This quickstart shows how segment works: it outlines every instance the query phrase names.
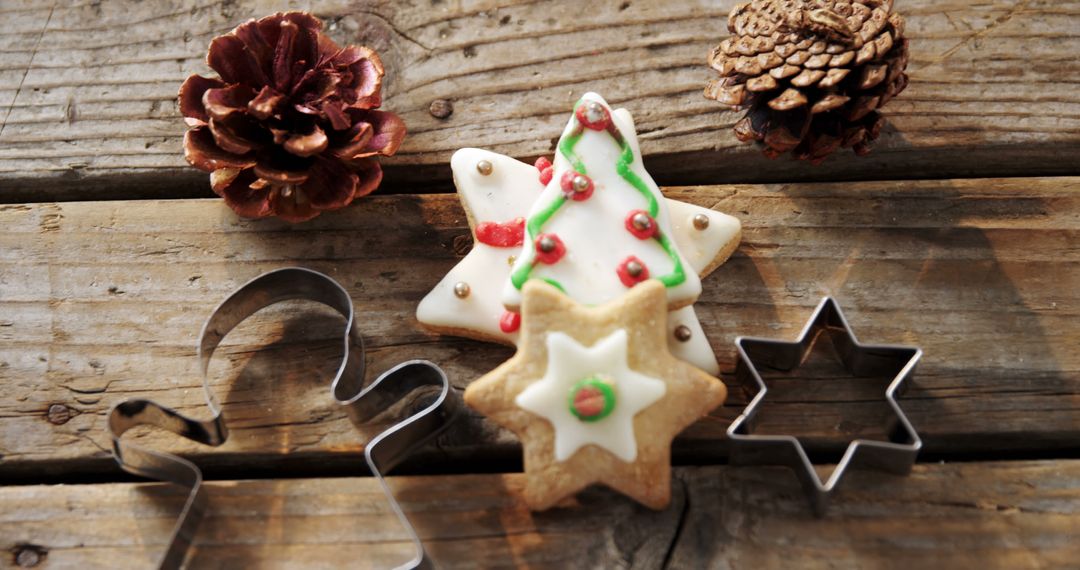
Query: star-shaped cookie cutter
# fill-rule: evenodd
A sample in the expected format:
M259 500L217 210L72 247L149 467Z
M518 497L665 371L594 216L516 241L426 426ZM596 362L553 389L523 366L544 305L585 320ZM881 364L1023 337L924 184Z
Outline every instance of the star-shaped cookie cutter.
M212 354L229 331L261 309L282 301L301 299L319 302L339 312L346 320L342 361L331 384L331 391L336 402L346 407L357 422L370 421L398 402L416 396L408 405L405 418L379 434L365 446L365 461L380 484L391 508L403 525L415 548L414 557L397 568L429 568L435 566L422 546L419 536L396 501L383 475L416 449L446 429L461 409L460 395L451 389L445 373L433 363L423 360L410 360L397 365L365 385L365 357L363 341L355 324L353 303L346 290L325 274L302 268L285 268L266 273L241 286L216 308L204 325L199 339L198 354L206 402L214 417L208 420L189 418L170 408L145 399L134 399L121 402L110 411L109 421L114 457L122 469L133 474L186 487L190 493L178 517L165 553L157 566L163 570L182 568L207 506L201 468L180 456L147 449L121 438L126 431L140 425L155 426L204 445L219 446L227 440L228 432L221 405L212 391L207 373Z
M921 439L900 407L896 398L903 390L922 355L921 349L907 346L862 344L858 341L837 303L830 297L824 297L794 342L739 336L735 341L739 359L736 368L737 380L756 385L758 391L749 404L727 429L727 436L731 442L731 464L784 465L795 471L817 516L824 516L831 496L839 484L848 468L871 468L904 475L909 473L922 445ZM855 377L892 376L884 397L895 416L888 441L856 439L849 444L842 458L826 481L822 481L799 440L791 435L753 435L755 420L768 391L757 367L763 366L782 371L789 371L799 366L810 352L816 339L822 332L829 335L845 368Z

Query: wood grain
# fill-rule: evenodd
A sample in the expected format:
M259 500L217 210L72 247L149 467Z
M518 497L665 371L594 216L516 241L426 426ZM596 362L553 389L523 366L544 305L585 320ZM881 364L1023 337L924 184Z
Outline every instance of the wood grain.
M911 41L911 87L887 109L890 122L875 153L864 160L842 153L817 168L790 160L769 161L734 139L730 128L738 117L700 95L711 72L704 65L707 50L726 35L726 15L735 2L636 0L596 3L584 10L575 2L409 0L404 2L332 0L294 5L325 17L330 34L341 42L369 44L381 52L390 72L385 106L403 115L411 132L398 156L389 160L388 191L450 190L448 159L454 149L469 146L484 147L524 159L550 153L575 98L594 89L634 113L653 175L663 184L771 181L1076 174L1080 156L1080 99L1074 78L1080 74L1080 1L1037 0L977 2L918 0L899 2ZM16 3L5 9L5 27L0 40L0 202L209 196L207 177L184 164L180 141L184 128L174 100L178 86L190 73L209 73L203 60L208 40L243 21L283 8L280 3L257 0L140 2L121 0L102 3ZM435 99L451 99L455 112L447 120L433 118L427 110Z
M549 512L531 513L523 506L521 474L390 478L392 486L439 567L622 568L757 568L761 567L856 568L964 567L1025 569L1071 566L1080 554L1075 538L1080 531L1080 461L919 465L908 478L853 472L824 520L812 518L793 476L781 469L720 466L676 469L674 503L664 512L651 512L606 489L591 489ZM201 568L286 568L390 567L407 559L412 547L372 478L336 478L213 482L208 485L210 510L195 539L190 566ZM32 550L41 569L149 567L164 548L173 519L185 495L177 489L156 483L0 487L0 551L12 565L20 554Z
M733 338L739 334L793 339L822 295L835 295L861 341L921 345L926 355L902 404L923 437L930 457L1075 451L1080 437L1080 288L1080 177L691 187L668 189L668 195L739 216L744 223L744 240L734 257L705 281L698 312L729 383L734 365ZM358 305L372 373L409 358L428 358L442 365L459 389L511 356L507 347L428 334L413 319L416 303L469 248L468 228L454 195L400 196L366 199L347 209L301 225L237 219L219 200L93 202L0 206L0 453L0 476L23 480L118 472L110 457L104 418L112 405L131 397L151 398L194 416L207 417L194 358L195 337L212 307L239 284L269 269L296 264L324 271L343 283ZM232 427L231 441L217 449L197 448L153 431L136 434L146 445L191 454L215 476L261 473L349 473L361 468L361 448L379 427L354 425L332 402L326 384L337 364L340 321L328 310L298 304L262 312L229 336L211 367L212 382ZM835 458L852 437L884 435L884 379L855 381L828 367L828 346L794 377L768 376L771 392L761 416L760 431L799 434L818 459ZM469 415L408 469L465 472L513 467L518 456L515 438L479 417ZM727 456L722 432L749 397L738 385L726 405L685 432L676 442L676 462L711 463Z

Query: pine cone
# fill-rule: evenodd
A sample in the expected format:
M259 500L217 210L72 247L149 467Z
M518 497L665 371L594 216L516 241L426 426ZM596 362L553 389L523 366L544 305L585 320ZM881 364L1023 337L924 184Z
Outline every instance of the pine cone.
M243 24L210 42L207 63L221 79L191 75L179 90L179 107L190 127L184 138L185 157L191 165L210 173L211 186L240 216L255 217L274 215L293 222L314 218L322 211L345 207L355 198L372 192L379 184L383 175L376 156L394 154L405 135L405 123L394 113L373 110L381 105L382 64L376 53L367 47L340 47L321 32L322 23L308 13L294 12L277 14Z
M796 158L818 163L839 147L852 148L859 156L869 152L871 142L878 137L883 120L878 110L905 88L908 80L905 70L908 59L907 40L903 38L904 19L892 10L892 0L756 0L736 6L729 15L728 28L735 35L725 40L710 52L709 65L721 74L705 88L705 97L749 111L735 126L735 134L742 142L763 141L765 154L773 158L790 150Z

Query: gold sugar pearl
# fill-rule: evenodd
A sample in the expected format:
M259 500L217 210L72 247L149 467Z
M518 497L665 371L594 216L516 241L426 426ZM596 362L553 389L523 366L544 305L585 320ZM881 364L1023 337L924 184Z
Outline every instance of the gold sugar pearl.
M693 224L695 228L700 231L708 228L710 223L710 219L707 215L703 214L698 214L693 217Z

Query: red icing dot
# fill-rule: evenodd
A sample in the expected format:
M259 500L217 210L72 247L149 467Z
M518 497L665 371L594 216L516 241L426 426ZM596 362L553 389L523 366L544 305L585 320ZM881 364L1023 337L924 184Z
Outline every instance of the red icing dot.
M625 226L628 231L636 237L643 240L654 237L658 231L658 227L654 219L644 210L633 210L627 216L625 220ZM643 216L643 219L647 219L647 225L643 228L639 228L635 221L639 216Z
M519 313L508 311L505 310L499 321L500 330L505 333L512 333L517 331L520 327L521 317Z
M611 116L603 104L586 102L576 108L575 114L578 121L587 128L598 131L606 130L611 124Z
M583 387L574 394L573 405L574 409L580 417L590 418L599 415L604 411L606 403L604 395L598 388L592 387Z
M634 256L629 256L618 265L616 271L618 276L623 284L627 287L631 287L649 278L649 272L647 266L638 258ZM631 270L635 262L640 269L637 273L637 275L633 275Z
M477 225L475 232L477 240L481 243L495 247L514 247L522 245L524 240L524 233L526 220L520 217L504 223L490 222L483 222Z
M540 234L536 239L534 243L536 254L536 259L540 262L547 264L553 264L560 260L566 253L566 248L564 244L558 236L554 234ZM545 249L545 245L551 246Z
M540 157L535 161L535 166L540 173L539 178L540 183L546 186L551 180L553 176L553 169L551 161L545 157Z
M576 201L582 201L588 199L593 193L594 189L594 185L591 179L587 176L571 170L564 173L560 180L560 185L566 197ZM587 184L584 188L580 190L576 188L574 182L579 177L584 180Z

